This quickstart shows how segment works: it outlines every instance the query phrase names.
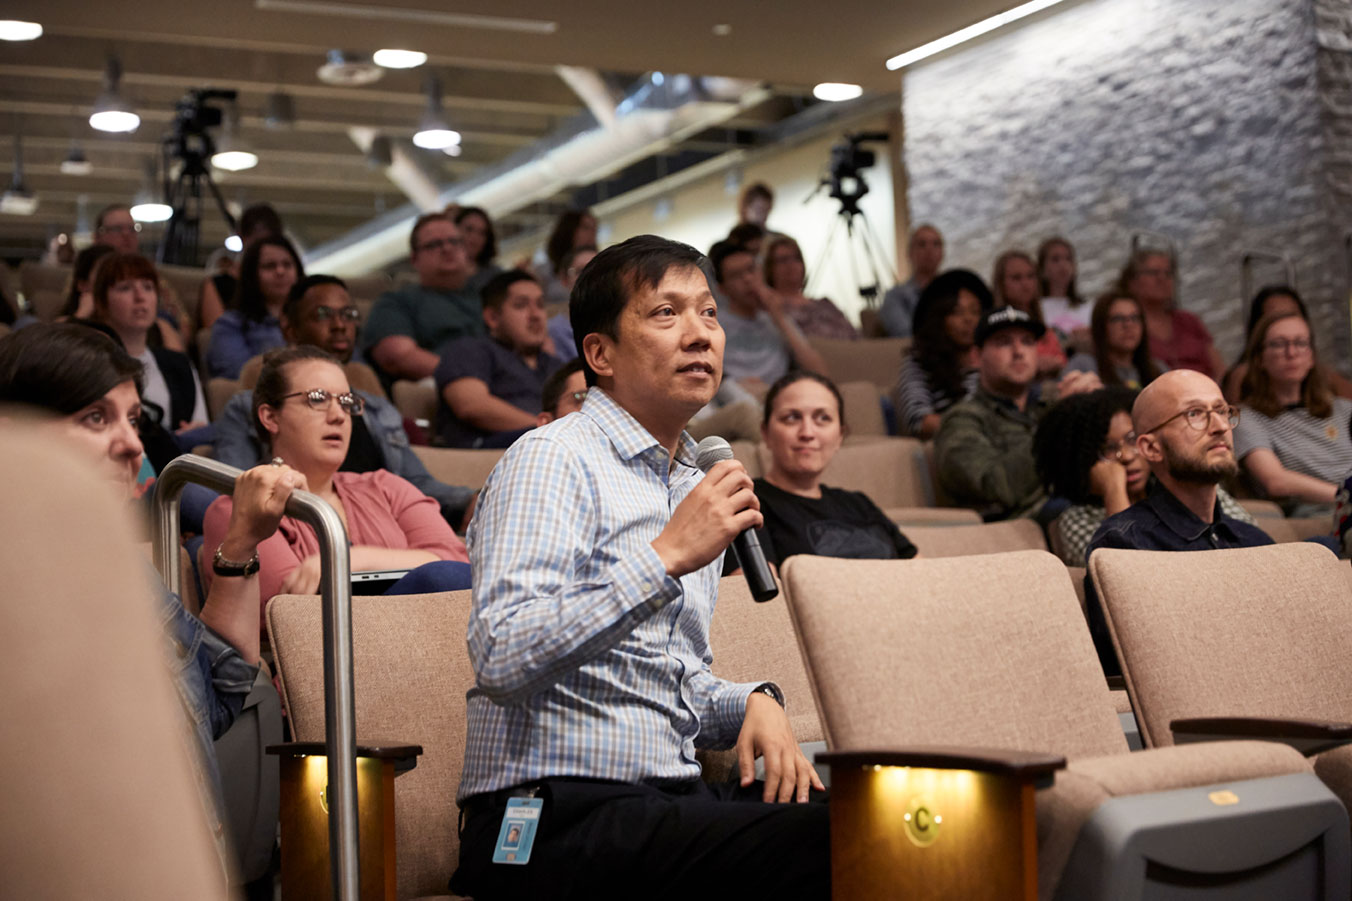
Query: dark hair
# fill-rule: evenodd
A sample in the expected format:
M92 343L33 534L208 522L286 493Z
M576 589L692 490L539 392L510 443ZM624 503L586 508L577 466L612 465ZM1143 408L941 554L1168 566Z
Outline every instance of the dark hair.
M567 381L572 375L583 370L584 363L580 357L575 357L564 364L547 378L542 387L542 411L556 416L555 410L563 396Z
M741 254L754 255L750 249L743 245L729 240L723 240L715 243L711 248L708 255L715 281L722 285L723 278L722 269L726 260L734 255Z
M1125 295L1134 297L1130 289L1131 282L1135 280L1147 259L1158 256L1166 258L1169 262L1171 275L1177 279L1177 261L1174 255L1168 250L1153 248L1140 248L1133 252L1120 272L1115 289ZM1176 300L1170 302L1170 309Z
M738 199L738 208L739 212L751 201L758 198L763 199L773 204L774 198L773 190L763 182L753 182L744 187Z
M838 417L842 433L846 431L845 409L843 398L836 384L828 377L806 370L794 370L781 377L772 384L768 390L763 405L762 428L768 426L772 416L775 402L780 393L792 385L804 380L813 381L828 389L836 401Z
M596 219L588 208L577 210L567 210L558 217L546 243L546 254L556 275L560 270L561 262L565 253L574 247L576 233L584 218Z
M741 245L748 245L757 241L763 241L769 232L762 226L754 223L739 223L731 229L726 239L729 242Z
M485 266L491 263L497 254L497 245L495 229L492 220L483 208L475 206L461 207L454 217L454 223L458 226L462 224L465 219L472 215L481 217L485 224L485 243L479 254L474 258L474 262L480 266Z
M1141 338L1131 356L1132 364L1140 376L1141 388L1155 380L1162 372L1150 354L1148 327L1144 311L1139 300L1124 292L1112 291L1101 296L1095 303L1091 312L1091 333L1095 358L1099 376L1105 386L1122 385L1116 367L1110 359L1107 336L1111 305L1120 300L1133 304L1141 321Z
M73 317L78 309L81 292L79 286L80 282L92 282L93 273L99 261L104 257L116 252L111 246L102 244L92 244L78 253L73 264L70 287L66 301L59 315L66 317Z
M1047 412L1039 423L1034 435L1034 460L1039 477L1050 494L1065 498L1074 504L1090 503L1096 500L1090 484L1090 471L1100 457L1113 417L1119 412L1130 414L1136 393L1120 386L1111 386L1087 393L1072 395L1060 401Z
M410 255L414 256L419 252L418 241L419 234L423 227L432 222L444 222L454 225L454 220L444 212L431 212L419 216L414 223L409 235Z
M640 235L601 251L585 268L572 290L569 306L570 323L573 329L575 345L589 386L596 385L597 375L586 363L583 345L588 334L598 333L618 341L618 320L629 299L639 291L657 287L672 268L683 267L701 269L707 260L692 246L651 235Z
M1281 285L1269 285L1262 288L1256 293L1249 306L1245 335L1246 346L1260 321L1267 315L1265 307L1268 300L1275 296L1289 296L1294 300L1303 318L1309 321L1308 310L1304 301L1294 288Z
M158 293L158 274L153 263L145 257L139 254L114 253L101 260L94 270L94 277L91 289L96 309L106 307L108 291L119 282L134 279L147 279L156 283Z
M973 294L978 300L983 314L994 308L994 298L989 288L975 272L963 269L952 269L939 274L922 291L914 311L911 352L922 369L928 374L932 390L936 398L960 399L964 393L963 375L959 354L962 350L947 333L944 320L956 309L961 290Z
M763 272L764 281L771 287L776 288L772 281L773 267L773 258L775 253L779 248L787 246L792 247L797 254L801 263L803 257L800 245L794 238L780 234L771 238L764 251ZM804 284L792 287L793 291L802 291L806 284L806 271L804 268Z
M1244 359L1248 366L1240 390L1240 400L1264 416L1275 417L1284 410L1284 405L1276 398L1269 375L1262 363L1267 333L1275 323L1292 318L1299 319L1309 325L1309 318L1295 313L1283 313L1261 318L1247 340ZM1312 417L1322 419L1331 416L1333 394L1319 364L1314 330L1311 326L1309 330L1311 368L1301 385L1301 403Z
M342 369L342 363L336 358L319 348L311 345L300 345L271 350L264 354L260 371L252 393L252 419L255 431L264 449L271 448L271 435L262 425L258 415L260 408L265 404L274 408L280 406L290 389L286 374L286 367L293 363L309 360L329 362Z
M259 280L259 271L262 249L269 246L282 248L288 252L293 259L298 281L305 278L303 265L297 252L289 240L279 235L267 235L252 242L244 249L233 307L247 320L262 322L267 315L267 302L262 292Z
M528 281L538 286L538 280L530 274L519 269L509 269L495 276L487 282L481 290L482 308L487 309L500 309L509 294L511 286L522 281Z
M284 236L284 230L282 220L274 208L266 203L256 203L244 209L238 221L239 238L249 242L265 236Z
M998 306L1012 306L1004 295L1003 281L1009 263L1016 259L1024 260L1037 273L1037 265L1033 257L1021 250L1013 249L1001 253L997 258L994 266L992 280L992 289ZM1040 322L1044 321L1039 297L1035 295L1027 312Z
M102 228L107 217L110 213L118 211L125 211L130 213L130 208L127 204L111 204L99 210L96 216L95 225L95 231Z
M300 278L291 288L283 307L282 313L285 318L294 322L299 305L307 293L313 288L326 285L335 285L348 292L348 288L345 281L333 275L321 274L315 274Z
M1053 236L1045 240L1039 245L1036 255L1036 268L1038 276L1040 293L1045 297L1049 290L1049 282L1045 274L1045 267L1047 259L1052 248L1058 246L1064 247L1069 251L1073 262L1075 258L1075 252L1072 244L1065 238L1058 236ZM1075 308L1085 303L1085 299L1078 294L1076 283L1076 276L1073 274L1067 288L1067 297L1070 307Z
M139 396L143 388L143 365L126 352L118 342L100 331L72 323L35 323L0 339L0 402L25 404L68 415L78 412L101 398L118 385L133 380Z

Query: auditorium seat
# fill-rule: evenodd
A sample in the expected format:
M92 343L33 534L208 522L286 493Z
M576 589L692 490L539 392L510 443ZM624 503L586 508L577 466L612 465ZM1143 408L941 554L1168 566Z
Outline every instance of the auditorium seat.
M927 469L921 442L910 438L874 438L843 445L822 474L821 482L832 487L863 492L881 508L934 506L934 488ZM757 448L762 473L767 471L772 459L769 449L761 443Z
M156 264L156 269L164 283L170 287L187 317L191 328L195 331L199 322L198 307L202 284L207 276L202 268L167 264Z
M413 449L433 477L446 484L468 487L477 490L482 488L490 473L504 453L502 449L479 449L437 448L414 445Z
M852 381L837 384L842 396L844 416L850 436L887 436L886 423L881 404L883 393L872 381Z
M0 606L0 679L6 687L0 698L0 794L4 799L0 822L0 894L15 899L61 898L224 899L229 897L188 756L183 709L166 671L164 642L151 597L147 564L130 537L140 533L129 507L84 459L51 439L51 434L10 421L0 431L0 467L12 475L0 511L0 573L4 573L4 604Z
M1240 506L1261 522L1265 518L1284 518L1284 513L1279 505L1272 501L1248 497L1236 499Z
M881 391L889 391L896 382L903 354L910 344L910 338L875 338L860 340L834 339L813 337L808 339L811 346L819 352L826 361L831 379L839 385L855 381L870 381Z
M368 365L359 361L350 361L343 366L350 388L385 398L385 392L375 371ZM240 389L251 390L255 387L262 367L263 355L260 354L249 359L241 368L238 382Z
M962 508L918 507L893 507L884 509L883 513L909 535L911 528L919 527L930 528L962 526L980 526L982 521L978 513L973 510Z
M1269 742L1219 742L1130 753L1080 610L1061 562L1045 551L1025 551L960 559L873 561L796 556L782 569L790 609L833 752L933 747L1063 755L1069 763L1036 796L1038 898L1213 897L1200 889L1226 886L1227 897L1346 898L1352 883L1347 813L1296 750Z
M371 308L378 297L393 287L393 281L383 271L360 276L345 278L349 294L355 303L362 311L364 322L369 314Z
M1266 738L1289 741L1313 756L1315 769L1344 801L1352 806L1352 746L1338 743L1352 741L1352 567L1320 546L1302 543L1182 554L1100 549L1090 558L1090 568L1147 746L1164 747L1196 739L1196 735ZM1207 717L1253 719L1224 725L1196 725L1176 734L1171 724L1176 720ZM1314 724L1341 724L1340 731Z
M207 380L205 387L206 402L210 419L214 421L218 420L222 414L228 402L241 388L239 380L215 377Z
M1000 553L1018 550L1046 550L1047 546L1040 526L1031 519L1017 519L999 522L949 526L918 526L904 531L923 557L950 557Z
M1256 516L1256 524L1278 543L1302 542L1312 537L1323 536L1332 536L1334 532L1332 517L1328 515L1319 517L1297 518L1289 518Z
M403 417L418 422L430 423L434 421L437 407L437 392L430 380L415 381L405 380L396 380L391 387L391 399Z
M748 474L754 479L760 477L764 474L760 462L760 445L751 441L741 440L734 440L729 443L733 451L734 458L743 464Z

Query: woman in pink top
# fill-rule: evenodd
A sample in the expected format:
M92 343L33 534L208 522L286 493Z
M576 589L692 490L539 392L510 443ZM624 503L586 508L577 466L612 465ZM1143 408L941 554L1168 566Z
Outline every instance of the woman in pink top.
M352 429L352 416L362 414L362 398L352 392L339 361L314 347L303 346L272 351L266 356L253 395L255 426L272 455L305 477L299 487L317 494L331 505L348 528L352 571L411 570L436 561L468 561L465 545L441 516L439 504L403 479L385 470L356 473L338 471L347 456ZM319 542L310 526L286 516L275 534L257 547L260 561L260 596L264 604L276 594L311 594L319 589ZM205 547L214 548L229 521L232 499L222 496L209 507L205 520ZM467 587L467 567L452 567L454 575L437 586L445 590Z
M1150 339L1150 357L1161 361L1170 369L1184 368L1196 370L1218 380L1225 366L1204 323L1195 315L1176 308L1175 291L1176 264L1170 254L1156 250L1137 250L1123 269L1119 281L1119 290L1141 302Z

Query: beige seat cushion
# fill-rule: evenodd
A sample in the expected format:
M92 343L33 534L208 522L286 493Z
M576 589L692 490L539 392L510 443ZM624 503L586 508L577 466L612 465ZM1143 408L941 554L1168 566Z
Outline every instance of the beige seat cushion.
M924 557L951 557L998 553L1020 550L1046 550L1046 543L1039 525L1032 520L1019 519L1010 521L952 526L919 526L906 529L907 536Z
M417 382L406 380L399 380L394 382L391 388L392 400L402 416L407 419L433 421L436 415L437 403L437 394L435 386L426 380Z
M210 418L214 421L219 419L231 397L240 390L240 384L238 380L216 377L208 380L206 387L206 400Z
M964 508L919 507L896 507L883 510L887 517L909 534L910 527L940 527L981 525L981 518L976 511Z
M505 452L498 449L479 449L435 448L418 445L412 448L433 477L447 484L463 486L478 490L482 488L492 470Z
M824 358L832 378L838 385L856 381L867 381L872 383L881 391L889 391L897 379L903 354L910 345L910 339L885 337L860 340L809 338L809 342Z
M873 381L853 381L838 384L844 404L843 411L850 436L883 436L887 434L886 424L881 405L882 391Z

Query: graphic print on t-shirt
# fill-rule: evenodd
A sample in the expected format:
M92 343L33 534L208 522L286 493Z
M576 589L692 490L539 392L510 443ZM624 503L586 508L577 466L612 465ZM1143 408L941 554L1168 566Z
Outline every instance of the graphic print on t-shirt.
M877 526L860 527L843 521L826 519L809 523L807 529L808 538L816 555L841 558L864 559L888 559L896 556L895 546L890 536Z

